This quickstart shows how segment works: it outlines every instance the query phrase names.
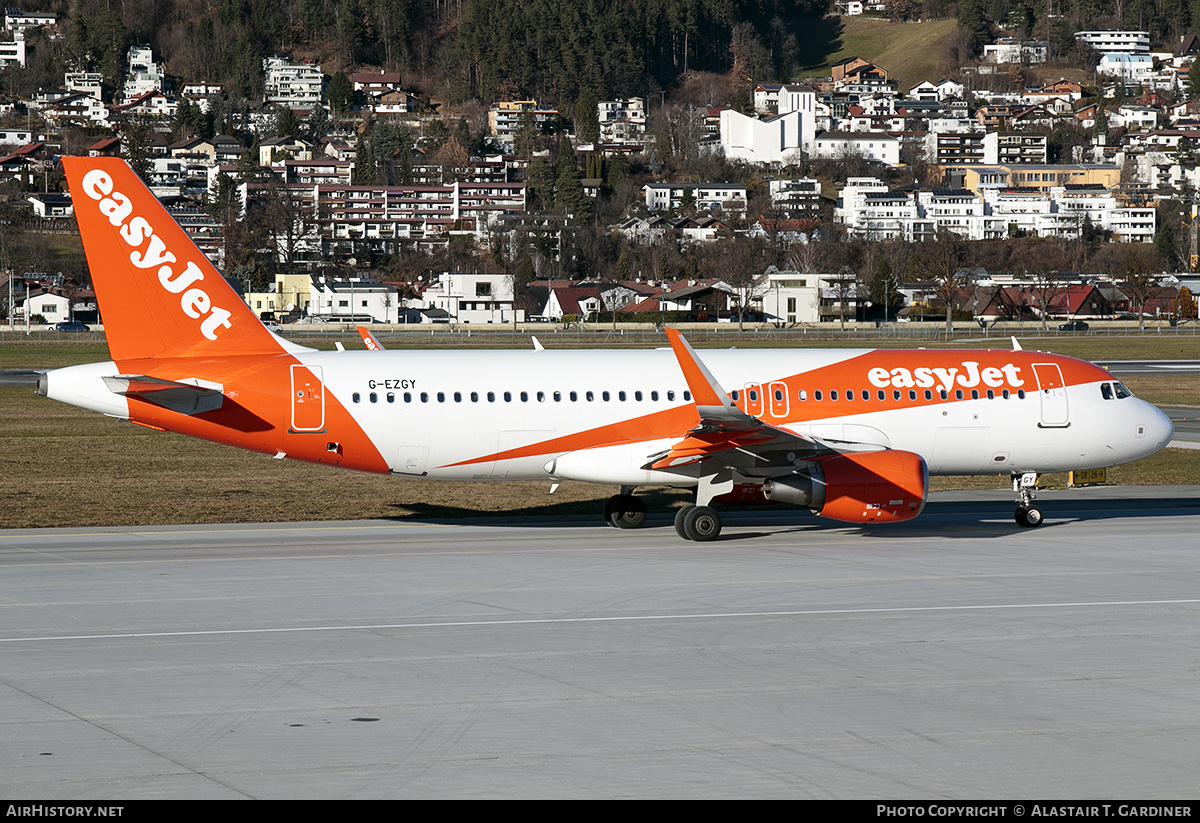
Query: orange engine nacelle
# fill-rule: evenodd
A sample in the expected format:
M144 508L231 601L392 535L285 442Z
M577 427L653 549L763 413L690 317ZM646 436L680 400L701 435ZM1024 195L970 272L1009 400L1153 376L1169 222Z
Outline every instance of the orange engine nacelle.
M820 516L844 522L857 523L902 522L916 517L923 510L928 488L928 469L922 457L914 453L903 451L879 451L863 453L840 454L817 459L811 463L808 472L770 480L762 488L767 499L798 504L812 508Z

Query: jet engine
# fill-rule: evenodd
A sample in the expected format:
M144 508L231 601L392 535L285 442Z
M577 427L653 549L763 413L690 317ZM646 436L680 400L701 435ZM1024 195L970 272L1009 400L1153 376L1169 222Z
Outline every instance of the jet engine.
M803 506L814 510L818 515L843 522L860 523L903 522L921 514L928 492L928 471L924 458L912 452L888 450L875 452L840 454L814 459L799 473L768 479L763 486L764 496L769 500Z

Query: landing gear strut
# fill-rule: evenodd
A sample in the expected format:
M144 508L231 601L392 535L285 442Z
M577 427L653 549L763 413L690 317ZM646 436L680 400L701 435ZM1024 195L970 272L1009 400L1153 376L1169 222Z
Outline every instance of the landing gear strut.
M1012 474L1013 489L1018 495L1018 505L1013 517L1018 525L1024 528L1035 528L1041 525L1044 518L1042 510L1032 502L1034 498L1038 475L1034 472L1026 472L1020 475Z

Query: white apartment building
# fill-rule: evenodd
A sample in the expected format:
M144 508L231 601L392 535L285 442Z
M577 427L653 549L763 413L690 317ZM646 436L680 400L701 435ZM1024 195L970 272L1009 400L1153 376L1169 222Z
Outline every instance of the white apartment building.
M552 106L538 104L536 100L527 100L523 101L500 101L493 105L488 111L489 131L501 145L511 149L514 144L514 140L524 118L531 118L533 125L539 129L544 126L552 126L559 119L559 112Z
M125 80L122 95L122 103L129 103L151 92L164 92L166 77L163 65L154 62L151 46L147 45L135 45L130 48L128 54L129 72Z
M869 161L881 163L892 166L898 165L900 161L900 140L885 133L868 132L864 133L852 133L828 131L816 137L812 156L823 159L838 159L849 156L859 156Z
M101 101L103 94L103 75L99 72L66 72L64 78L64 87L71 93L85 93Z
M270 57L263 59L265 98L266 102L294 108L309 108L321 104L323 91L323 76L319 66L292 63L283 57Z
M368 317L374 322L387 323L397 323L401 309L398 292L395 286L374 281L352 278L348 280L328 280L324 276L311 278L310 285L309 317L334 322L341 320L348 322L360 321Z
M779 322L788 325L809 324L843 318L852 322L856 316L860 295L852 276L827 273L807 273L780 270L771 265L759 278L755 296L756 303L760 303L763 316L768 322Z
M983 186L978 194L965 190L918 192L915 198L905 192L889 192L881 181L871 178L852 178L841 192L835 218L852 235L877 240L898 238L913 241L932 236L940 231L949 231L969 240L997 239L1020 233L1045 237L1077 238L1081 235L1085 219L1098 228L1110 231L1121 242L1152 242L1156 228L1156 214L1153 208L1119 207L1115 195L1099 185L1067 185L1041 190L1003 186Z
M1116 53L1106 53L1101 58L1096 70L1098 74L1117 78L1129 83L1140 83L1146 81L1154 75L1153 61L1149 54Z
M24 12L15 8L6 8L4 12L4 29L10 31L23 31L28 28L44 26L54 26L57 22L56 14L52 12Z
M1104 54L1108 53L1149 54L1150 37L1148 31L1082 31L1075 34L1076 40L1087 45L1095 51Z
M1000 64L1024 64L1029 65L1047 62L1048 47L1046 42L1029 40L1023 41L1013 38L1002 38L995 43L984 46L983 55L984 62Z
M0 40L0 68L13 65L26 66L26 43L23 29L12 33L12 39Z
M631 98L626 100L601 101L597 105L601 143L641 143L645 141L646 119L646 112L643 98Z
M680 208L686 192L690 191L697 210L702 211L720 210L745 214L747 202L747 190L745 186L736 184L676 183L648 184L643 188L647 207L651 212Z
M788 216L797 218L806 217L815 217L819 208L820 194L820 184L818 180L810 178L798 178L794 179L774 179L768 182L772 205L784 211Z
M443 272L425 291L423 296L428 308L440 309L448 313L452 323L475 324L501 324L514 322L514 310L516 315L516 322L524 322L525 311L514 309L512 277L501 273L475 273Z

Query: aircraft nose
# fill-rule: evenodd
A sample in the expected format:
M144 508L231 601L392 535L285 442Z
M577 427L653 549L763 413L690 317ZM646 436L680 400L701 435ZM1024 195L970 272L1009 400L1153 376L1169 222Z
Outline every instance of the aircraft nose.
M1174 434L1174 429L1173 424L1169 417L1157 407L1153 407L1154 413L1154 418L1150 426L1151 432L1154 436L1155 442L1157 448L1162 448L1169 444Z

